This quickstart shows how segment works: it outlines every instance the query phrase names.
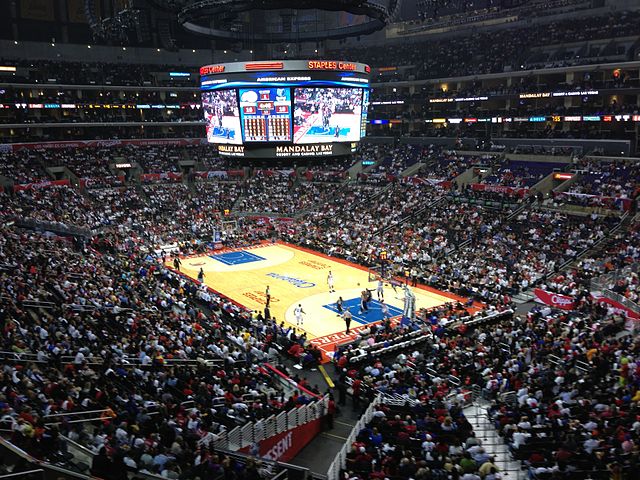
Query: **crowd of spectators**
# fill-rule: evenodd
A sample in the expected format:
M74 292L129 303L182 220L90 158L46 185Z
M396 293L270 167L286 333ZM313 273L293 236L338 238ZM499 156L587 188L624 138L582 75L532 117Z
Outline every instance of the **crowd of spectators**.
M365 479L411 477L425 479L456 478L472 480L502 478L497 461L485 450L483 440L472 432L473 427L462 411L472 385L481 386L483 397L490 402L488 413L514 458L521 461L531 479L563 478L632 478L638 461L638 428L636 405L638 396L637 347L633 336L618 336L625 319L613 310L585 298L573 312L554 310L548 307L534 308L530 313L470 327L461 322L443 323L437 314L424 319L426 343L403 352L362 358L359 347L348 347L337 355L343 380L357 394L372 388L413 401L403 408L382 406L374 412L372 422L359 432L347 461L348 478ZM383 343L386 327L379 328Z
M50 180L51 178L44 169L43 158L38 152L27 150L23 150L16 152L0 152L0 175L12 179L18 184L23 184L37 182L45 180Z
M119 123L134 122L138 123L157 122L170 122L174 123L189 122L200 122L204 124L201 111L192 109L159 108L151 109L123 108L96 108L84 106L79 108L65 110L55 109L22 109L12 110L10 114L0 115L0 123L9 124L65 123L91 123L95 122L108 123Z
M617 220L548 211L532 204L519 213L460 202L438 185L412 179L402 182L387 178L336 183L300 181L289 171L262 171L247 182L226 180L200 181L194 185L161 183L113 188L95 188L83 193L65 185L0 196L3 218L24 218L98 230L88 244L29 232L4 224L0 232L0 287L3 293L1 350L24 355L23 362L7 362L0 378L0 397L14 442L45 457L58 448L63 434L95 451L94 471L116 477L128 469L149 471L169 478L218 472L221 462L206 441L233 427L307 402L310 398L288 391L257 365L279 351L289 352L304 366L317 362L319 352L309 348L305 334L258 315L253 315L163 267L167 256L160 246L174 244L185 254L207 249L224 210L249 211L256 209L287 215L310 211L291 222L260 225L249 219L226 241L228 245L249 243L276 234L285 240L366 265L377 264L380 248L387 252L391 273L485 302L502 310L511 303L510 297L555 273L547 283L564 292L573 271L560 272L560 267L604 239ZM577 317L546 312L494 325L461 331L457 326L469 312L459 303L419 314L419 327L432 335L426 347L391 358L371 358L348 374L355 384L420 400L410 413L399 420L383 407L360 440L347 465L362 478L407 474L426 479L444 475L495 475L472 439L468 423L460 411L464 398L448 381L428 372L451 372L466 385L483 384L486 396L498 402L492 414L515 451L528 444L532 427L560 419L575 440L584 434L556 399L594 409L598 443L610 441L609 427L598 423L603 412L615 413L626 435L637 435L619 412L638 391L634 368L629 367L636 346L630 341L611 339L608 333L621 319L586 296L580 296ZM623 353L630 361L618 364L628 383L618 384L618 377L595 364L592 380L613 395L620 405L600 409L570 374L558 375L549 354L573 362L596 345L608 347L595 357L614 365ZM618 270L638 258L637 228L612 238L604 251L583 257L577 267L593 275ZM104 410L104 416L91 431L48 421L49 415L83 410ZM362 342L384 342L412 331L410 326L385 323L365 331ZM531 466L535 475L568 467L545 449ZM638 299L638 274L630 274L610 288L634 301ZM622 441L598 459L597 468L624 463ZM526 398L516 411L499 397L504 391L524 389ZM446 154L459 172L475 161L448 152L432 160L439 165ZM597 447L580 452L581 459L592 454ZM496 344L510 344L509 356ZM535 410L553 413L537 419ZM525 414L531 426L519 426ZM161 159L171 150L158 149ZM567 442L561 433L553 441Z
M547 162L529 162L509 160L498 166L487 176L482 179L482 183L492 185L497 185L515 188L528 188L532 187L554 171L566 168L567 164Z
M470 167L477 164L484 165L492 163L493 156L484 156L480 157L465 155L459 155L454 151L443 151L439 156L438 154L434 160L422 166L417 174L419 177L433 180L444 181L450 181L467 170Z
M89 187L95 187L111 185L114 186L120 184L121 180L110 170L110 165L122 152L114 148L96 148L86 149L68 148L66 149L60 149L54 152L46 150L40 151L45 165L50 166L63 166L68 168L75 175L86 182Z
M378 150L382 149L382 154L378 151L376 152L368 151L361 154L363 161L369 157L373 158L382 159L375 167L367 172L371 174L382 174L397 177L411 166L419 162L425 162L437 153L440 149L433 146L429 146L405 144L401 144L396 146L388 145L374 147ZM367 148L373 148L373 144Z
M138 125L134 126L130 125L116 124L93 126L83 126L71 123L62 128L53 128L42 131L27 128L7 129L0 129L0 142L5 143L42 142L80 140L147 139L188 138L204 138L205 134L204 124L194 125L190 123L173 122L170 126L164 126L157 128L142 128Z
M633 224L628 228L622 229L614 235L600 248L592 251L573 266L567 270L550 277L541 285L543 289L571 296L575 298L580 298L587 295L591 289L591 280L608 274L614 274L640 261L640 236L639 225ZM637 290L638 281L637 276L630 272L628 276L618 279L612 284L606 283L605 288L615 289L620 293L633 301L637 302L638 298Z
M633 198L638 195L640 187L639 179L640 177L640 167L635 163L622 160L616 161L605 161L597 162L593 160L582 159L574 166L580 173L576 180L571 184L569 192L590 195L610 197Z
M100 226L107 214L98 210L87 197L82 194L76 189L66 185L61 185L38 189L36 188L16 192L11 196L3 194L0 198L0 216L6 219L21 218L45 222L50 225L54 225L62 228L75 227L90 229Z
M316 205L331 201L335 193L340 189L340 185L333 182L320 182L300 181L295 176L295 172L291 170L260 170L254 178L248 180L243 186L243 192L235 206L236 210L242 212L267 213L288 216L299 214Z
M357 58L361 61L375 67L396 66L414 66L408 72L418 78L439 78L515 71L529 67L527 60L531 58L535 60L534 64L547 67L589 63L599 63L607 59L602 57L563 58L558 60L532 55L532 48L572 42L589 41L612 37L614 31L616 37L635 34L635 25L639 16L637 11L624 11L610 14L598 15L578 19L569 18L553 22L493 31L469 31L468 35L458 36L454 42L447 38L416 42L414 48L407 48L406 42L381 45L376 48L355 48L350 46L348 50L331 51L332 56L339 59Z
M195 86L199 77L195 70L196 66L189 68L184 65L174 66L155 64L126 63L64 62L53 60L38 60L37 64L30 60L22 58L2 58L3 65L12 65L17 67L16 77L34 83L57 83L63 85L118 85L129 86L152 85L160 86L170 82L176 83L174 79L166 80L166 73L172 71L189 72L191 76L188 81ZM164 72L165 76L155 75Z
M0 254L3 306L0 321L3 333L2 351L16 353L18 361L5 363L0 377L3 427L12 431L12 441L40 458L47 458L62 447L61 434L95 452L91 473L110 479L126 478L127 470L155 473L167 478L215 474L220 467L211 448L217 435L238 426L308 402L311 398L292 391L257 365L269 355L276 340L287 346L305 337L260 316L255 317L163 267L160 255L147 253L125 242L113 242L114 236L97 237L88 245L78 245L67 240L3 227L0 236ZM55 422L55 416L90 410L101 412L92 429L79 424Z

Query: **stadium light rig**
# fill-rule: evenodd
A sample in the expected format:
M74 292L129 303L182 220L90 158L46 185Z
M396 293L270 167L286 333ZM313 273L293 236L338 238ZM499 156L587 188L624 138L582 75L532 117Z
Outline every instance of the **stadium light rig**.
M394 19L399 10L401 0L388 0L386 5L368 0L199 0L186 3L177 13L177 21L185 30L208 38L243 41L249 37L253 41L269 44L291 42L295 43L308 42L315 42L332 39L336 40L367 35L382 29ZM306 29L294 28L277 31L258 32L252 28L250 33L234 24L229 24L220 20L226 18L239 18L240 14L256 12L253 18L264 18L264 14L258 14L257 11L274 11L283 10L346 13L363 16L368 19L362 23L343 26L324 26L324 28Z

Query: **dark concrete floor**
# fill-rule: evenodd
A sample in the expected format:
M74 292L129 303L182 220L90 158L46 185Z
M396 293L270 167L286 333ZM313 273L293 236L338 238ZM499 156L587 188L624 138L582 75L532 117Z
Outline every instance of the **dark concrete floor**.
M359 418L360 413L352 410L350 397L348 398L346 406L340 408L339 412L334 419L334 424L332 429L326 429L317 436L289 463L310 469L314 473L326 475L328 469L337 454L345 443L348 436Z
M288 463L308 468L314 473L325 475L336 455L345 443L347 438L360 416L360 411L356 412L352 408L351 400L348 396L346 406L340 407L335 417L333 428L329 429L325 424L324 431L317 436ZM320 391L325 392L330 391L326 382L320 371L306 370L299 371L293 370L301 377L306 377L311 385L317 385ZM327 373L335 382L337 377L334 366L330 364L325 365ZM335 397L338 398L337 392L333 391Z

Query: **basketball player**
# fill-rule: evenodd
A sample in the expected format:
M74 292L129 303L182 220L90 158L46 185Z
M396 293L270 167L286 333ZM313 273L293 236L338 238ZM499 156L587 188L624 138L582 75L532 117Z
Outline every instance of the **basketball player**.
M380 278L379 276L376 292L377 290L377 296L379 301L383 301L384 299L384 283L381 276Z
M395 294L397 299L398 292L396 287L402 285L398 281L393 278L391 278L390 282L389 282L393 289Z
M266 304L266 308L270 306L270 298L271 300L270 291L270 287L267 285L265 293Z
M336 303L336 307L337 311L338 311L337 316L342 316L343 310L343 304L344 302L341 296L340 296Z
M367 302L368 302L369 293L367 289L366 289L361 292L360 303L360 308L359 313L368 313L368 306Z
M383 319L386 320L391 317L390 316L389 313L389 309L386 303L384 303L384 299L380 300L382 315L383 313Z
M201 267L197 278L199 283L203 283L203 282L205 275L202 267Z
M302 309L302 307L300 303L294 310L294 315L296 319L296 325L301 326L299 325L303 325L303 315L307 313Z
M335 293L334 283L334 279L333 275L331 271L329 271L327 279L327 281L329 289L329 293Z

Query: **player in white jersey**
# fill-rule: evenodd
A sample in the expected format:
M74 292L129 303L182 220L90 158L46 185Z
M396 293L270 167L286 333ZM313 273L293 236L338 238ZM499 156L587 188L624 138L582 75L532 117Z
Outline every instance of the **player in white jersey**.
M377 292L377 296L379 301L384 299L384 283L382 277L378 277Z
M383 319L385 320L389 318L390 318L389 311L389 309L386 303L384 303L384 299L383 299L381 300L380 300L382 315L383 313Z
M302 309L302 307L300 303L294 310L294 315L296 320L296 324L299 326L303 324L303 315L307 313Z
M335 292L334 283L334 279L333 275L331 271L329 271L327 279L329 290L330 293L334 293Z

